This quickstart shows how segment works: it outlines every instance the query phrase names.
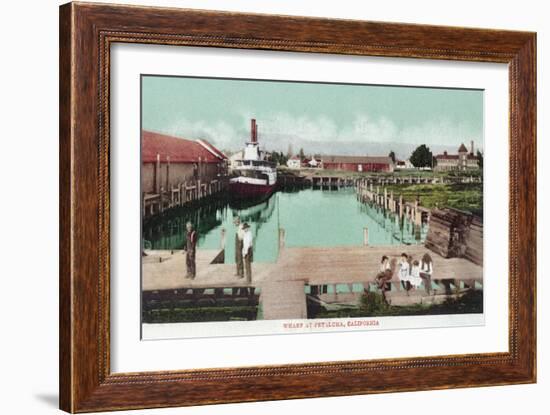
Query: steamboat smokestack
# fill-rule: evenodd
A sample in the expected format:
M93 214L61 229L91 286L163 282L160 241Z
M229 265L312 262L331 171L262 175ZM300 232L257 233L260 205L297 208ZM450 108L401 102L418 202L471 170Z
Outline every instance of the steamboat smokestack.
M251 141L252 143L256 143L257 141L257 128L256 121L255 119L251 119Z
M471 153L473 156L474 152L474 142L475 141L471 140Z

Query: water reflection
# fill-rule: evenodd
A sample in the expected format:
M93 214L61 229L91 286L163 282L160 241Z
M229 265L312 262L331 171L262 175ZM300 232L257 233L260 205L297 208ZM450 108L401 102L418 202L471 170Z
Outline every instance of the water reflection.
M249 223L254 236L254 256L256 262L274 262L278 254L278 228L284 228L286 233L285 245L289 247L310 246L354 246L363 244L363 228L368 227L370 245L410 244L423 243L427 232L427 226L418 227L405 217L401 222L397 216L376 206L360 203L356 198L355 191L350 188L335 190L296 189L291 191L279 191L267 200L255 205L230 203L226 200L219 200L211 202L206 205L174 210L170 214L144 224L143 229L144 247L151 249L182 249L185 239L185 223L190 220L197 229L199 234L198 247L204 249L220 249L223 229L225 230L225 263L232 263L234 259L234 249L235 227L232 220L238 215L242 221Z

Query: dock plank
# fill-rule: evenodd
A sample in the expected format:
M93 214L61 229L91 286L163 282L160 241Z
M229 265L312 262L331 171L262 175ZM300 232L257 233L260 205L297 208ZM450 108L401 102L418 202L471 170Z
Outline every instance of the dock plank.
M405 246L401 245L394 246L360 247L290 247L281 249L277 263L252 263L252 285L258 285L265 281L290 281L299 280L311 284L367 282L373 281L379 269L380 259L383 255L398 259L402 252L412 255L413 259L420 259L428 250L420 245ZM220 254L219 250L198 250L196 259L197 275L194 280L185 279L186 268L184 251L147 251L142 264L143 290L175 289L185 287L216 286L239 286L246 285L243 279L238 279L235 275L235 264L214 264L210 263ZM482 281L482 267L462 258L445 258L430 252L433 259L433 279L469 279Z
M269 320L294 319L303 319L307 318L306 296L304 290L304 281L267 281L262 284L260 302L262 303L264 319Z

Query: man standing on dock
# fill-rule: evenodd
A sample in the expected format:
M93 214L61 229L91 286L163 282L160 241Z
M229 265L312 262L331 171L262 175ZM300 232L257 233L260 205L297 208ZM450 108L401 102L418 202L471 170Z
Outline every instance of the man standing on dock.
M195 231L191 222L187 222L186 227L186 261L187 271L186 278L194 279L196 275L196 261L195 263L196 255L197 232Z
M251 265L253 258L253 238L248 223L245 222L242 227L244 232L243 236L243 240L242 255L244 263L244 271L246 278L247 283L251 283L252 276L251 275Z
M240 220L240 219L237 215L234 219L234 223L236 227L235 242L235 248L236 276L242 278L244 277L243 260L243 254L242 256L244 234L243 225Z

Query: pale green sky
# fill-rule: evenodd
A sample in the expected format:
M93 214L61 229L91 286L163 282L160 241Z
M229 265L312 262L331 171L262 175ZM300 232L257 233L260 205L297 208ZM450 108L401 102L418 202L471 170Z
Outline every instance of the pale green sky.
M482 146L483 130L483 91L447 89L338 84L305 83L276 81L236 80L175 77L142 76L142 128L190 138L207 138L223 149L239 149L248 136L249 118L257 118L260 137L266 147L281 150L291 144L296 148L303 145L322 146L326 142L332 153L337 152L346 153L350 142L383 143L389 146L393 143L424 144L454 148L464 142L476 141L476 146Z

